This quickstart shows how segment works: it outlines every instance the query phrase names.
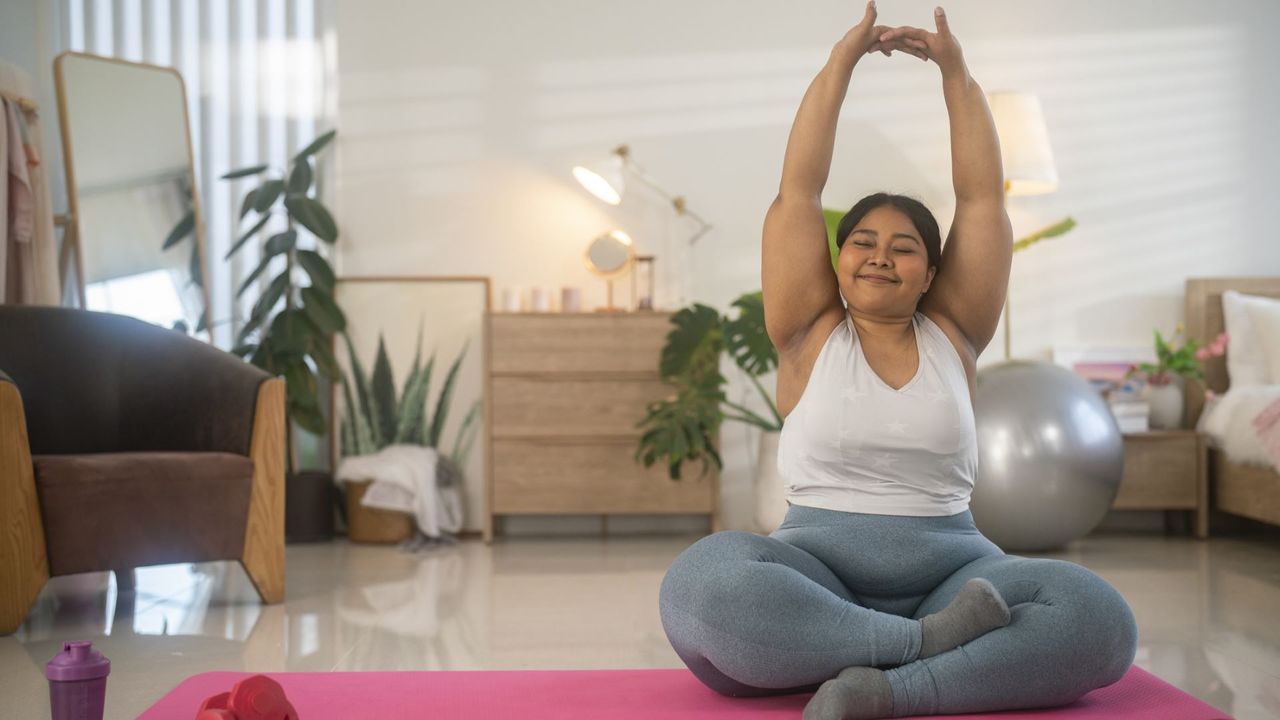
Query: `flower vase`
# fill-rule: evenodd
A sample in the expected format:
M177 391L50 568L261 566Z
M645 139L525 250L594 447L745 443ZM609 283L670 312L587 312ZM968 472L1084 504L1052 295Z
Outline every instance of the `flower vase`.
M1184 398L1183 381L1180 376L1175 376L1173 381L1161 385L1152 384L1148 386L1147 399L1150 407L1149 422L1151 428L1169 430L1182 428L1184 409Z

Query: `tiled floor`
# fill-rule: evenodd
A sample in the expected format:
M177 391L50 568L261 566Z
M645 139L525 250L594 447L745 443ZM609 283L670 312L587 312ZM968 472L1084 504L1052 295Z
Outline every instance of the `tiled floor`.
M287 603L261 607L237 564L226 563L139 569L135 590L121 592L108 572L51 580L19 634L0 640L0 717L49 717L43 666L66 639L89 639L112 660L107 717L132 718L187 676L209 670L351 670L683 667L664 637L657 610L658 586L672 559L697 537L634 536L601 538L509 538L487 546L476 539L414 555L389 547L353 545L345 541L287 547ZM1066 552L1049 554L1087 566L1115 585L1133 606L1141 629L1137 665L1241 719L1280 718L1280 543L1268 538L1216 538L1205 543L1179 537L1114 532L1085 538Z

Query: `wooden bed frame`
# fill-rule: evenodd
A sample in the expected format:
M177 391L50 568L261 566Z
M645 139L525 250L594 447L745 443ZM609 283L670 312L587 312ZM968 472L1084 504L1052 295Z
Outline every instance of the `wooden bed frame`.
M1271 468L1232 462L1218 449L1209 447L1209 478L1211 501L1215 509L1280 526L1280 473ZM1229 289L1246 294L1280 298L1280 277L1229 277L1225 278L1190 278L1186 280L1185 298L1186 336L1207 343L1224 330L1222 294ZM1203 362L1206 382L1188 381L1186 388L1186 423L1194 428L1203 408L1205 386L1219 395L1227 390L1229 383L1224 357L1215 357Z

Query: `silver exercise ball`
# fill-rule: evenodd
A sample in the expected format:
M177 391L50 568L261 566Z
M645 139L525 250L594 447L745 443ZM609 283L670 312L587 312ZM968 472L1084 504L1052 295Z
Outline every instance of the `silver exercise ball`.
M969 506L978 530L1004 550L1034 551L1059 548L1091 531L1105 516L1117 494L1123 470L1123 437L1103 397L1082 378L1064 368L1045 362L1015 360L983 368L977 375L975 401L979 472Z

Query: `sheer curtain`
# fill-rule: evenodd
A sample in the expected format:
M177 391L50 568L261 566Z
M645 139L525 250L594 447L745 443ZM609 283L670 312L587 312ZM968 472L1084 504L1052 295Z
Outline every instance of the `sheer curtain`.
M256 179L226 181L219 178L229 170L264 162L280 168L288 157L329 128L336 104L333 81L336 49L330 25L332 0L61 0L61 45L65 49L177 68L182 75L186 89L197 187L205 218L206 255L214 326L212 339L219 347L228 348L257 294L252 289L238 302L233 294L258 262L258 243L251 242L228 261L223 258L239 233L239 203L245 192L256 186ZM321 192L332 167L331 152L319 164ZM283 218L276 218L262 230L264 238L285 228Z

